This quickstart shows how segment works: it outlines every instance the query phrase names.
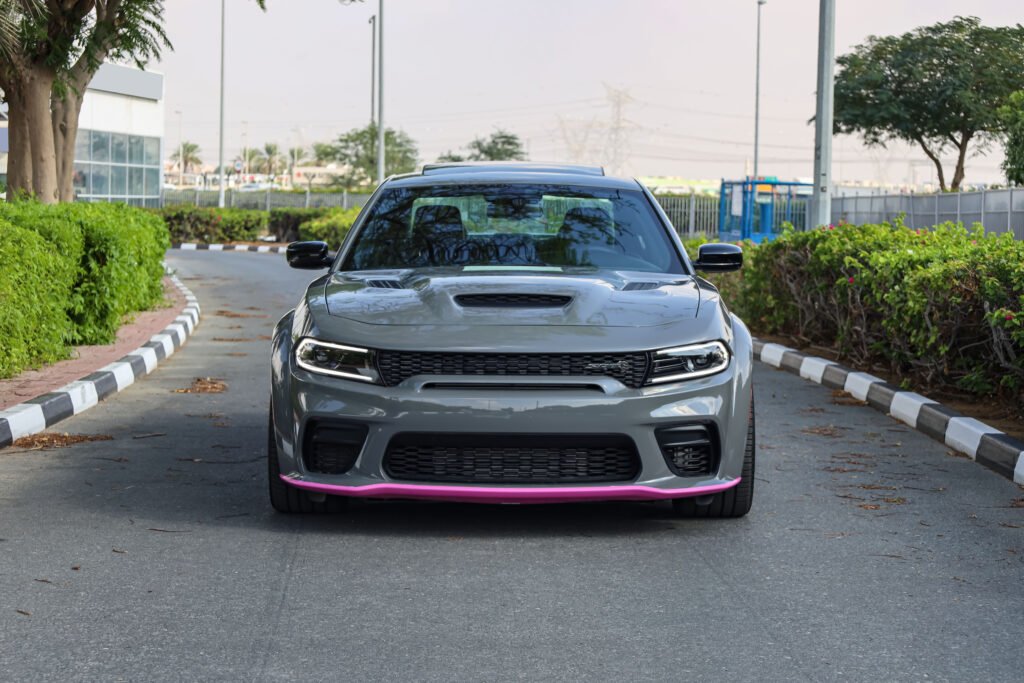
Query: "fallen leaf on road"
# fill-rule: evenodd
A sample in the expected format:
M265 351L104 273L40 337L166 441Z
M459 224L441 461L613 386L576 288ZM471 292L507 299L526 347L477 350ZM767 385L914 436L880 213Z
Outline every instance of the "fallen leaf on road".
M215 419L219 419L224 417L224 413L214 412L203 414L185 414L186 417L201 418Z
M166 435L166 433L147 433L149 434L133 435L132 439L144 439L148 438L161 437Z
M812 414L820 413L824 413L826 409L819 407L813 407L815 406L803 408L800 412Z
M888 486L876 484L862 484L857 487L866 490L887 490L891 491L898 490L898 488L894 486Z
M26 616L31 616L31 613L28 611L20 609L16 609L15 611L20 614Z
M118 463L124 463L129 462L129 458L121 456L123 457L94 457L93 459L105 460Z
M1001 527L1017 529L1022 528L1021 525L1014 524L1007 522L1000 522L999 524Z
M244 352L229 352L224 355L226 355L232 357L246 357L248 354Z
M888 497L881 500L886 503L896 505L902 505L906 503L906 499L902 497Z
M222 393L228 389L227 383L220 379L208 377L194 379L191 386L187 388L173 390L173 393Z
M127 551L122 549L116 548L112 548L112 552L119 554L127 554Z
M156 532L167 533L190 533L192 530L178 530L158 528L148 528L147 530Z
M832 438L837 438L842 435L841 428L834 425L823 425L803 428L800 431L807 434L812 434Z
M80 565L72 565L70 569L74 571L78 571L82 568L81 567Z
M41 579L37 578L33 580L40 583L50 584L54 583L50 580L46 579Z
M216 311L213 315L230 318L266 318L269 316L265 314L253 314L241 313L222 309Z
M1009 507L1014 508L1024 508L1024 498L1014 499L1010 504Z
M113 440L113 436L100 434L94 435L68 434L69 433L59 434L41 433L20 438L14 441L12 445L16 448L34 450L60 448L84 442Z
M217 337L215 337L211 340L217 342L238 343L242 343L255 341L255 339L245 338L218 337Z
M950 457L960 458L965 459L970 459L969 455L953 450L947 450L946 455Z
M875 504L861 504L857 507L867 510L879 510L882 506Z
M856 398L844 391L840 390L832 390L832 403L837 405L858 406L865 406L867 403Z

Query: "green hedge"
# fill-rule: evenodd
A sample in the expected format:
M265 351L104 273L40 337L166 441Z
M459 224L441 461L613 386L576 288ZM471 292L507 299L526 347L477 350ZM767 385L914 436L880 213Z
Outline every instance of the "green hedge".
M299 233L301 225L306 222L323 217L331 210L327 208L276 208L269 211L268 231L278 242L291 242L299 239Z
M266 232L267 224L267 212L249 209L197 207L186 205L177 205L163 208L155 211L164 219L172 240L177 242L219 243L239 241L253 241Z
M11 377L28 367L32 367L66 358L68 321L66 306L69 289L65 278L53 276L66 270L65 259L40 234L0 219L0 291L0 377Z
M24 369L66 357L68 344L100 344L112 342L126 314L147 309L162 301L162 258L170 242L162 220L146 211L116 204L68 204L48 206L30 202L0 203L0 238L4 239L0 275L0 339L0 377L12 376Z
M745 266L741 272L710 277L722 290L726 301L757 333L786 335L812 343L831 345L861 368L879 364L901 378L927 387L983 395L1000 395L1024 405L1024 243L1009 235L985 235L979 226L974 232L948 222L929 231L911 230L898 223L856 226L843 224L805 232L788 232L771 242L760 245L745 244ZM695 251L697 242L690 242L687 248Z
M359 206L347 209L336 208L330 210L322 216L302 223L299 228L299 240L319 240L327 242L332 249L338 249L345 238L360 212Z

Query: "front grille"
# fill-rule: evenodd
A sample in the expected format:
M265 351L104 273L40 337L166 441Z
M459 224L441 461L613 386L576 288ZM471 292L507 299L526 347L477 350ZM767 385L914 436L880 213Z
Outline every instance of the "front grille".
M712 429L703 425L688 425L657 430L656 437L669 469L677 476L687 477L712 475L717 469L718 461L718 448L716 434Z
M456 303L463 307L518 308L553 308L564 307L572 301L572 297L563 295L539 294L493 293L482 293L480 294L466 294L454 296Z
M415 375L527 376L603 376L613 378L632 388L642 387L648 371L648 355L644 353L580 354L507 354L394 351L376 351L377 366L383 382L388 386L394 386Z
M621 435L593 435L441 434L407 433L395 436L388 445L383 464L385 473L393 479L410 481L491 484L559 484L633 481L639 473L640 463L633 440Z
M328 474L343 474L353 466L361 451L369 429L364 425L336 422L311 422L306 428L303 443L303 458L307 471Z

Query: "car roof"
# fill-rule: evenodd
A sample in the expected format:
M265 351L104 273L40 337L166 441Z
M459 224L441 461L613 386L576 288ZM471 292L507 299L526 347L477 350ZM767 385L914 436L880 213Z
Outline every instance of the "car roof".
M513 183L559 185L578 185L607 188L636 190L640 187L636 180L605 176L603 168L594 166L521 162L455 162L453 163L426 164L420 172L394 176L388 181L388 185L398 187L415 187L442 184L502 184Z

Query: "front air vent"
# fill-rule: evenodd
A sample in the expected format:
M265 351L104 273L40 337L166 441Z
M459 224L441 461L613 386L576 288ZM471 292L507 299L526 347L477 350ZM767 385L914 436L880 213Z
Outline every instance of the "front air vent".
M396 289L404 289L403 284L397 280L375 279L365 281L367 286L375 288Z
M469 308L558 308L566 306L572 301L572 297L563 295L541 294L490 293L466 294L455 296L455 300L458 305Z
M636 291L651 290L659 288L664 283L654 282L629 282L623 287L623 291Z
M345 473L351 469L360 454L368 432L366 425L331 420L311 422L306 428L303 443L303 456L306 469L311 472L336 475Z
M713 428L703 425L686 425L659 429L656 432L656 438L668 467L675 475L683 477L706 476L713 474L718 468L719 451L717 435Z

